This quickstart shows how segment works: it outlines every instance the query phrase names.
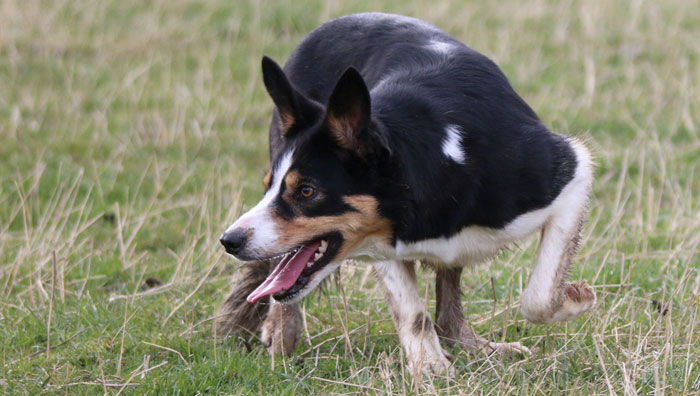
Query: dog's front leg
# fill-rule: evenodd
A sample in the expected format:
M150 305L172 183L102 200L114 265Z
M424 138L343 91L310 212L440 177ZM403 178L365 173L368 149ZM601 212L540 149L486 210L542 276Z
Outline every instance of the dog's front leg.
M270 297L270 307L267 316L261 326L261 341L272 355L291 355L297 345L301 335L303 322L301 310L296 303L286 304L285 305L275 302Z
M383 261L374 264L374 270L380 280L384 290L386 299L401 343L406 354L410 372L415 376L423 372L441 373L447 370L451 375L451 368L446 356L440 345L434 326L418 294L416 282L415 266L413 262Z
M250 303L246 301L246 297L264 281L277 262L261 260L246 264L233 289L218 310L214 324L214 335L220 339L246 337L262 331L261 341L271 354L276 355L282 354L289 355L293 352L301 336L302 324L302 315L299 306L295 303L284 305L274 302L273 298L269 298L269 302L261 301Z

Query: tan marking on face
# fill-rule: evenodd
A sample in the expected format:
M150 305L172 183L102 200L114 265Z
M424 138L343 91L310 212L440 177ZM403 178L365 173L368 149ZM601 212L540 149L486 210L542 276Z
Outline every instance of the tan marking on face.
M293 193L299 185L301 179L301 175L295 170L291 170L287 172L284 178L284 182L286 187L286 193Z
M268 170L264 176L263 179L263 185L265 189L265 190L269 189L270 184L271 180L271 174L272 176L271 170Z
M369 195L350 195L343 198L346 204L351 206L362 213L372 213L378 217L378 204L377 199Z
M368 195L344 196L343 200L357 210L336 216L304 217L296 217L289 221L278 218L274 219L279 237L277 243L284 250L289 250L298 246L302 243L318 236L331 232L340 232L345 239L334 260L341 260L345 258L367 237L376 237L381 242L389 245L392 232L391 221L378 215L378 203L375 198Z

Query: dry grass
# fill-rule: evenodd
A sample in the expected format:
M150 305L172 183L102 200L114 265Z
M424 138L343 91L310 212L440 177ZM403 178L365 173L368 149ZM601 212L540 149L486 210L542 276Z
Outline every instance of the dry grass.
M70 1L7 0L0 3L0 331L0 391L9 394L345 394L632 394L679 395L700 394L700 199L700 61L700 10L694 1L543 1L472 4L455 1L405 3L391 0L376 2L157 1ZM263 53L283 61L305 32L331 17L367 9L414 15L431 22L496 60L516 88L554 130L583 137L596 154L598 163L591 212L571 278L588 280L596 287L600 302L593 313L567 324L533 326L523 321L516 308L534 258L537 239L531 239L482 268L464 273L466 312L476 330L495 339L522 340L535 354L524 361L501 361L454 350L455 379L436 378L416 384L407 375L396 335L375 283L364 265L346 263L341 274L342 285L305 301L305 332L294 357L273 361L253 342L250 349L212 342L211 319L238 264L223 256L216 239L223 227L257 199L267 158L266 130L271 106L260 81L259 61ZM421 274L428 304L432 306L429 272Z

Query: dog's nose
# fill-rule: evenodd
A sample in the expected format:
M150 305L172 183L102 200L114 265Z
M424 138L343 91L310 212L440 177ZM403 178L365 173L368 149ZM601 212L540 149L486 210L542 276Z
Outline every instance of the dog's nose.
M229 253L233 255L237 255L242 249L245 245L247 241L247 237L248 233L247 230L241 229L240 228L232 231L224 233L220 238L220 242L225 248L227 253Z

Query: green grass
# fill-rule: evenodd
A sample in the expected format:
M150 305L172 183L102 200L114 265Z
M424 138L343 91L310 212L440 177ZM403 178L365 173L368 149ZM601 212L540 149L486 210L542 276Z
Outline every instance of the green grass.
M452 1L410 3L392 0L351 2L143 0L69 1L8 0L0 3L0 392L7 394L419 394L560 395L627 394L684 395L700 393L700 67L700 10L695 1L502 1L497 3ZM321 22L346 13L369 10L403 13L428 20L498 62L515 87L553 130L582 137L598 158L590 217L571 277L592 282L601 301L592 313L566 324L536 326L526 323L518 313L518 299L534 261L538 238L532 238L480 268L464 272L465 313L477 331L495 339L520 340L535 353L524 361L499 361L452 349L456 377L412 383L381 294L365 265L345 263L342 270L343 290L334 287L305 301L306 330L294 357L273 361L258 344L248 349L212 341L211 320L239 264L222 254L217 238L222 229L259 198L267 157L267 127L272 105L263 88L258 64L263 53L283 62L302 36ZM163 282L156 290L143 286L149 276ZM431 273L421 272L422 286L430 288ZM660 315L652 299L668 307L668 315Z

